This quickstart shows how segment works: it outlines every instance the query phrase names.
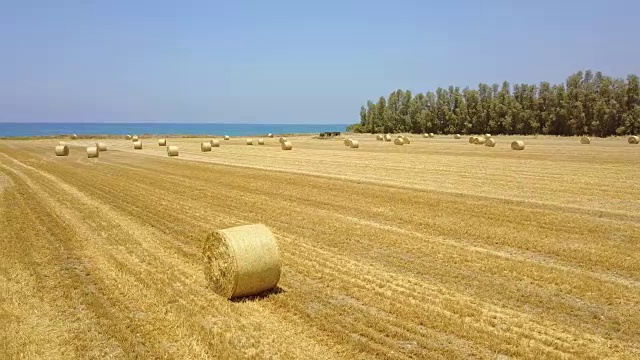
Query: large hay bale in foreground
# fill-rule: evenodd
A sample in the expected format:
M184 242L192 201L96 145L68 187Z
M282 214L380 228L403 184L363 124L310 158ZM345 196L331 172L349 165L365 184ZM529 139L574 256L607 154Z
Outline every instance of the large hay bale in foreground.
M105 143L99 142L95 144L98 149L98 151L102 152L107 151L107 145Z
M511 144L511 149L514 150L524 150L525 146L525 145L524 141L519 140L517 141L513 141Z
M142 143L141 141L137 141L133 143L135 151L136 150L141 150L142 148Z
M55 154L58 156L68 156L69 152L69 150L68 146L64 145L59 145L55 147Z
M384 141L389 142L391 142L392 138L390 134L385 134L384 137Z
M284 141L286 142L281 143L281 146L282 150L292 150L292 143L288 141Z
M259 138L258 141L258 145L265 145L265 142L263 138Z
M172 157L173 156L178 156L179 153L178 148L177 146L168 146L167 148L167 152L168 156Z
M461 135L459 134L454 134L454 139L461 139Z
M493 138L488 138L487 140L486 138L484 145L488 147L495 147L496 142L495 141Z
M133 135L131 138L132 141L134 142L139 141L139 139L137 135Z
M359 142L356 140L351 140L350 148L359 148Z
M410 144L411 142L409 138L405 136L402 138L404 142L404 144Z
M125 140L131 140L132 138L132 136L130 135L125 135Z
M384 139L383 135L379 134L377 135L376 136L376 140L381 141L385 140Z
M211 143L209 142L202 142L201 145L201 151L204 152L210 152L211 150Z
M281 260L276 241L272 233L264 224L254 224L225 229L209 233L205 239L203 249L204 271L207 284L215 293L228 299L258 294L274 288L280 279L281 267Z
M212 147L220 147L220 143L219 140L213 139L215 140L210 140L210 143Z
M79 137L75 134L71 134L70 137L70 139L75 140Z
M405 143L403 138L397 138L394 140L394 144L397 145L404 145Z
M246 145L253 145L253 139L246 139Z
M580 140L580 143L583 144L590 144L590 138L587 136L582 136Z
M166 146L166 139L159 139L158 141L158 145L161 146Z
M224 140L230 140L230 137L227 135L225 135L224 138Z
M640 142L640 137L636 136L630 136L628 139L628 143L631 144L639 144Z
M88 158L95 158L99 157L99 152L97 147L93 146L94 147L87 147L87 154Z

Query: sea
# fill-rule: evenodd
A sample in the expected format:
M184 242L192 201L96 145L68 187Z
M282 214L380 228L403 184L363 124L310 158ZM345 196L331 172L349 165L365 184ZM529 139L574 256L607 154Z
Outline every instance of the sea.
M347 124L239 124L217 123L0 123L0 137L18 137L64 135L70 134L85 135L111 135L134 134L138 135L149 134L201 135L216 135L245 136L265 134L269 133L280 134L314 133L327 132L342 132L346 130Z

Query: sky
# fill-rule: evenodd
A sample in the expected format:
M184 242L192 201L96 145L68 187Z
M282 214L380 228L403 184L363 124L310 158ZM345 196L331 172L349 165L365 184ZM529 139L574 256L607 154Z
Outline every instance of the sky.
M640 0L580 1L454 1L351 1L347 0L301 1L155 1L0 0L0 122L139 122L284 123L337 124L358 122L360 105L400 88L417 93L451 85L477 87L478 83L517 83L562 82L571 74L588 68L617 78L640 73L640 48L639 44Z

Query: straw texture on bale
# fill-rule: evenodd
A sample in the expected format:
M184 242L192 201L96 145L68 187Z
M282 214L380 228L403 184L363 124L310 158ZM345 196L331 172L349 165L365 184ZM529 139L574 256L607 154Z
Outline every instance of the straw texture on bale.
M73 140L75 140L79 137L75 134L71 134L73 135L70 135L70 138Z
M215 293L228 299L258 294L271 289L275 287L280 279L281 267L281 260L276 241L270 230L265 225L255 224L225 229L209 233L205 239L203 250L204 268L206 281Z
M628 143L631 144L639 144L640 142L640 137L636 136L632 136L628 138Z
M167 148L167 152L168 156L178 156L179 151L177 146L168 146Z
M434 136L434 133L429 133L428 136L430 138L434 138L435 134Z
M495 147L496 142L495 141L493 138L487 138L484 144L485 146L490 147Z
M158 141L158 145L161 146L166 146L166 139L159 139Z
M584 137L581 137L580 142L582 144L590 144L590 138L586 136L582 136Z
M215 140L210 140L210 143L212 147L220 147L220 143L219 140L217 140L213 139Z
M137 141L133 143L134 147L134 149L138 150L142 149L142 143L141 141Z
M410 144L411 142L409 138L405 136L402 138L404 142L404 144Z
M394 144L397 145L404 145L404 139L402 138L397 138L394 140Z
M100 152L107 151L107 147L105 143L99 142L95 144L97 145L96 146Z
M376 140L380 141L384 140L384 139L383 135L379 134L377 135L376 136Z
M55 147L55 154L58 156L68 156L69 152L69 150L68 146L64 145L59 145Z
M292 150L292 143L288 141L284 141L286 142L281 143L281 146L282 150Z
M271 133L269 133L268 136L269 138L273 138L275 136Z
M201 145L201 151L204 152L210 152L211 150L211 143L209 142L202 142Z
M352 142L352 139L349 138L344 140L344 145L348 147L350 147Z
M384 136L384 141L389 142L391 142L392 138L391 135L387 134L385 135Z
M280 140L279 141L281 144L287 141L288 141L286 137L282 137L278 139Z
M253 145L253 139L247 139L246 141L246 145Z
M513 141L511 144L512 151L513 150L524 150L525 146L524 141L519 140L517 141Z
M461 135L459 134L454 134L454 139L461 139Z
M265 143L264 139L263 138L259 138L258 141L258 145L264 145Z
M475 136L471 136L469 139L469 143L472 144L476 143L475 142L475 138L476 138Z
M474 144L478 145L482 145L485 144L486 140L484 137L475 137L474 142Z
M351 140L351 142L350 147L353 148L359 148L359 142L356 140Z
M132 138L132 136L130 135L125 135L125 140L131 140Z
M137 135L133 135L131 138L132 141L135 142L139 140L138 136Z
M99 152L97 148L98 147L92 146L94 147L87 147L87 154L88 158L94 158L99 157Z
M230 140L230 137L227 135L225 135L224 138L224 140Z

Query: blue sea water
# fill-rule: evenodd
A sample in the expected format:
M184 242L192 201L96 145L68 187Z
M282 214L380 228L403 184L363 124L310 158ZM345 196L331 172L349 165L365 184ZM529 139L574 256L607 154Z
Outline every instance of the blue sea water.
M347 124L233 124L211 123L88 123L0 123L0 137L40 136L73 134L84 135L90 134L94 135L151 134L183 134L244 136L265 134L269 133L278 134L307 133L316 133L328 131L337 132L346 130Z

